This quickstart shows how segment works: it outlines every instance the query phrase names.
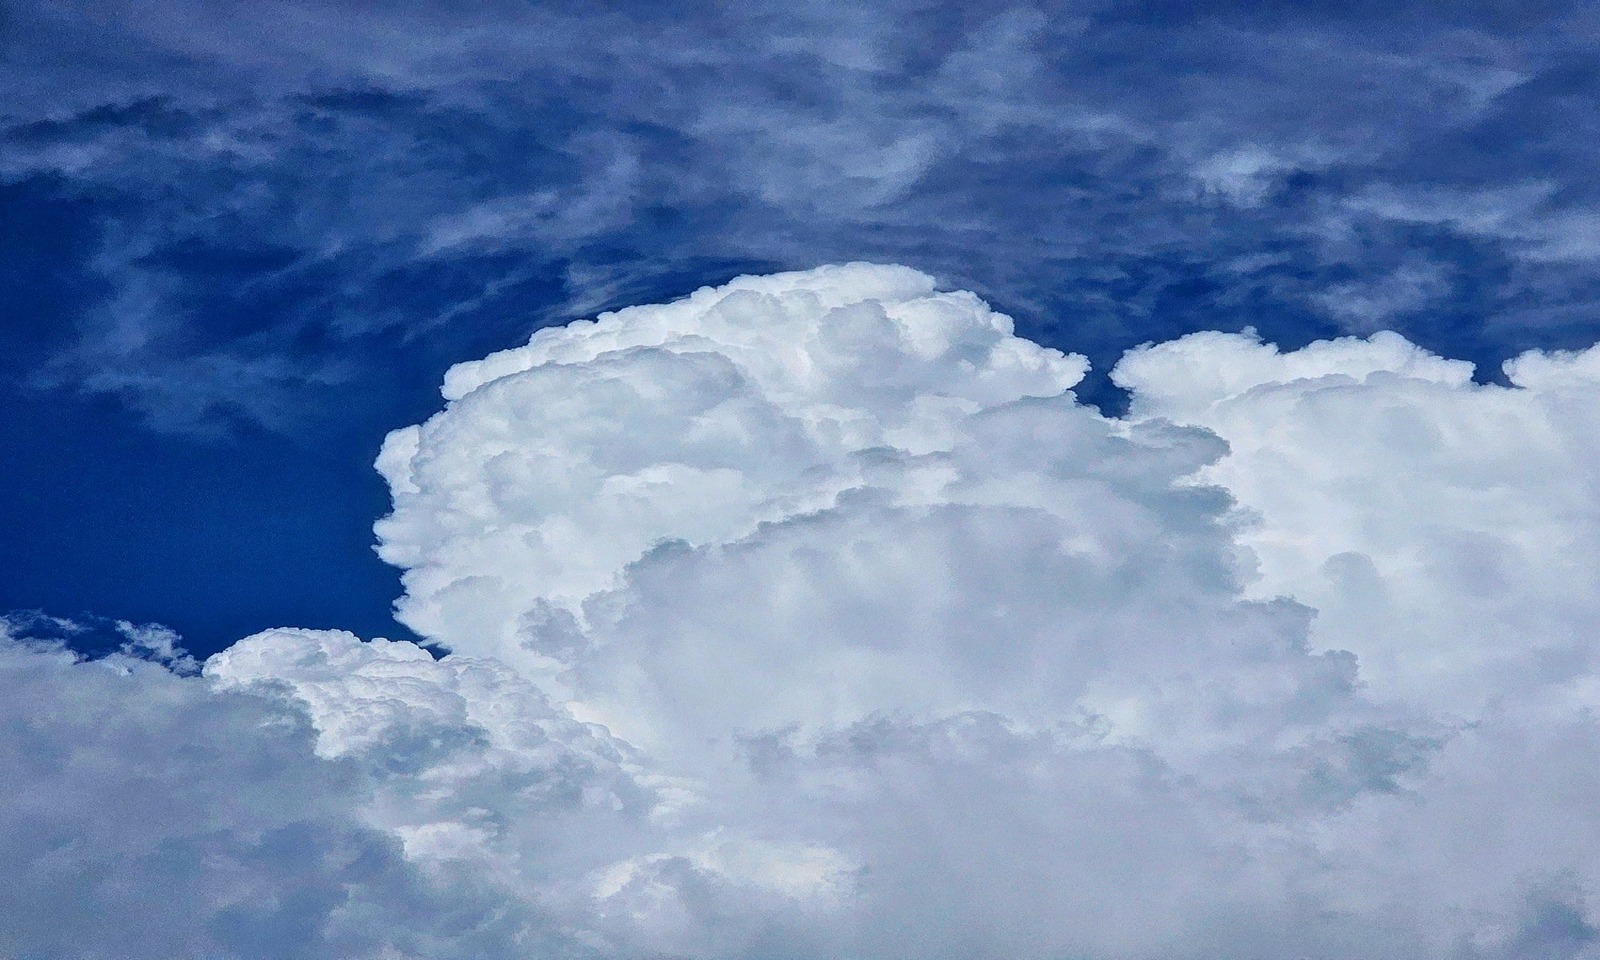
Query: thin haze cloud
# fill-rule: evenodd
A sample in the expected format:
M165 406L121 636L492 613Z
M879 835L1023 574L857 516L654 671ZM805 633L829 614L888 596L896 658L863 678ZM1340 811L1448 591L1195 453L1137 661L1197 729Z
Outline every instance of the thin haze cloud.
M159 4L101 4L76 16L45 6L14 10L14 32L32 52L0 64L9 91L0 181L27 201L52 205L91 234L66 267L87 300L55 318L67 329L28 354L35 385L120 398L159 430L212 432L253 424L289 431L357 389L387 340L467 324L504 337L508 310L524 323L531 307L555 319L675 292L680 279L854 258L896 259L993 297L1044 340L1065 337L1106 365L1131 344L1196 330L1252 324L1289 343L1386 327L1492 365L1528 346L1580 347L1594 336L1595 18L1586 5L1398 4L1351 12L1319 3L1251 9L1091 4L1020 5L981 13L949 3L614 7L259 4L216 11L175 0ZM1353 312L1327 292L1392 276Z

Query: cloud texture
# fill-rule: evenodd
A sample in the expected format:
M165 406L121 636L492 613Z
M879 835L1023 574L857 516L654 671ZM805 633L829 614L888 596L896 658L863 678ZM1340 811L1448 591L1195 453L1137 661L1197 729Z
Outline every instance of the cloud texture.
M672 297L737 276L860 260L906 263L1015 316L1021 336L1092 360L1079 396L1110 409L1122 399L1104 376L1127 348L1202 330L1256 329L1283 347L1384 329L1491 371L1522 350L1583 348L1600 336L1600 8L1587 0L1195 3L1160 0L893 0L528 2L409 0L28 0L6 5L0 26L0 330L0 395L17 464L0 482L0 607L103 611L177 627L199 655L270 625L315 622L393 636L394 578L367 549L383 493L368 467L379 436L428 415L444 368L517 342L535 327ZM168 569L139 577L98 531L114 524ZM281 573L307 567L323 571L312 589ZM105 506L139 498L131 517Z
M1497 360L1529 344L1566 346L1595 336L1599 29L1592 5L1571 0L1527 2L1189 4L1055 0L978 5L943 0L714 4L686 0L608 5L267 0L215 11L192 0L14 5L0 79L11 93L0 119L0 199L39 205L83 234L56 254L65 265L53 284L82 297L56 311L61 331L24 355L38 382L117 398L161 430L218 430L241 421L285 429L360 399L362 375L392 370L395 332L430 343L452 326L496 340L539 308L561 318L737 272L857 258L901 260L1005 302L1038 332L1107 359L1136 342L1245 320L1292 341L1390 327Z
M5 647L11 739L5 759L32 802L0 857L64 889L91 884L152 924L182 906L166 955L323 956L1493 958L1600 956L1600 797L1597 646L1600 497L1600 352L1522 355L1496 387L1390 333L1281 351L1249 335L1205 333L1129 352L1113 375L1133 398L1126 418L1108 418L1073 398L1085 360L1015 337L1009 318L910 269L854 264L761 277L536 333L528 344L450 370L441 413L389 436L379 460L395 509L377 525L384 558L406 570L401 620L451 653L335 632L281 629L246 638L186 678L137 657L174 658L170 637L91 664L13 636ZM37 931L10 909L0 953L117 957L117 929L68 917ZM105 911L110 901L39 894L47 910ZM72 825L109 803L118 820L89 837ZM148 818L137 804L167 791L176 799Z

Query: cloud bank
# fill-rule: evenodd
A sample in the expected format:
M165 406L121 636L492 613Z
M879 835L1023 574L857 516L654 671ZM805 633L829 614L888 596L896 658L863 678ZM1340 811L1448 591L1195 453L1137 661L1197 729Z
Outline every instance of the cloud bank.
M188 678L149 661L177 659L170 637L82 663L12 627L5 644L8 790L18 798L0 856L14 871L0 953L124 957L129 930L156 929L149 956L1477 958L1599 957L1600 797L1597 646L1600 497L1600 351L1526 354L1507 364L1508 387L1474 383L1471 368L1384 333L1282 351L1248 334L1197 334L1129 352L1112 375L1132 396L1128 416L1110 419L1073 398L1086 361L1017 337L1008 318L907 268L855 264L761 277L536 333L528 344L450 370L441 413L389 436L378 462L395 507L377 526L383 558L405 569L402 622L452 651L439 660L414 645L317 630L277 629L242 640Z

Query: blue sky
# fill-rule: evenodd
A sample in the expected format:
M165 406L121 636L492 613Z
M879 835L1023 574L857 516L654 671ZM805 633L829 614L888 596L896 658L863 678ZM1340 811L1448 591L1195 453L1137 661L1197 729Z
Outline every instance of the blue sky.
M945 960L1600 960L1600 189L1600 7L1574 2L941 3L436 3L429 0L0 0L0 874L0 956L44 960Z
M206 651L262 626L309 622L403 635L387 614L398 585L371 553L369 525L385 498L368 465L383 432L427 415L445 366L522 340L532 327L682 294L740 273L860 259L904 263L987 297L1038 341L1086 353L1096 365L1084 395L1116 407L1102 374L1125 348L1199 329L1255 328L1282 344L1390 328L1496 377L1498 362L1524 348L1585 346L1598 332L1600 85L1593 6L1577 3L874 5L539 5L115 3L11 3L0 64L0 268L4 290L6 436L12 465L0 478L0 607L170 622Z

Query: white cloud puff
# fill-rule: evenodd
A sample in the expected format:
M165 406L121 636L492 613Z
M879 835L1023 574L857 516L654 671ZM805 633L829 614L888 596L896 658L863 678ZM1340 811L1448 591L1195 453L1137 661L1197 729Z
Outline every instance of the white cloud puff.
M396 507L378 526L384 557L406 569L401 617L451 654L327 631L274 630L243 640L188 678L122 655L123 673L12 643L8 655L130 691L144 756L173 754L239 786L193 802L222 804L241 825L303 819L377 845L392 881L362 884L327 870L346 898L282 935L312 956L533 955L617 957L1600 957L1600 791L1596 661L1600 351L1518 357L1498 387L1389 333L1282 352L1249 336L1202 334L1130 352L1113 374L1133 398L1127 418L1106 418L1072 398L1084 361L1016 338L1006 317L911 270L858 264L756 278L536 334L529 344L450 371L442 413L390 436L379 459ZM108 732L72 720L17 757L96 749ZM285 737L290 800L248 756L261 738ZM108 797L89 777L60 788L82 794L63 824ZM191 699L223 717L202 730L171 711ZM213 938L214 955L255 955ZM372 920L393 895L412 905Z
M451 646L517 658L531 628L527 616L579 611L583 599L616 584L623 568L659 541L728 542L750 534L758 525L829 506L839 493L854 488L882 450L931 455L949 448L958 424L973 414L1025 397L1056 396L1080 381L1086 362L1012 336L1010 321L968 294L936 293L931 279L910 269L848 265L799 274L744 278L666 306L634 308L538 333L527 346L452 368L445 381L449 409L425 424L391 434L378 463L395 495L395 512L379 524L384 558L407 569L403 615L428 636Z
M1250 590L1258 596L1289 595L1319 610L1312 636L1319 645L1356 651L1372 689L1435 709L1471 713L1503 697L1587 696L1596 665L1593 628L1600 615L1600 348L1573 354L1528 353L1505 364L1509 385L1475 384L1468 364L1438 359L1392 333L1320 343L1287 354L1247 336L1206 333L1131 352L1112 375L1132 393L1134 415L1204 426L1229 442L1230 455L1200 471L1197 479L1225 487L1257 520L1238 537L1258 558L1260 576Z
M13 957L171 960L176 957L278 958L511 957L524 955L515 939L531 931L553 953L566 943L558 927L527 923L470 875L465 882L426 873L407 854L399 838L362 815L372 784L356 765L322 759L313 750L314 727L288 702L225 690L126 654L84 663L54 645L28 640L25 627L0 622L0 805L0 857L7 879L0 887L0 955Z

